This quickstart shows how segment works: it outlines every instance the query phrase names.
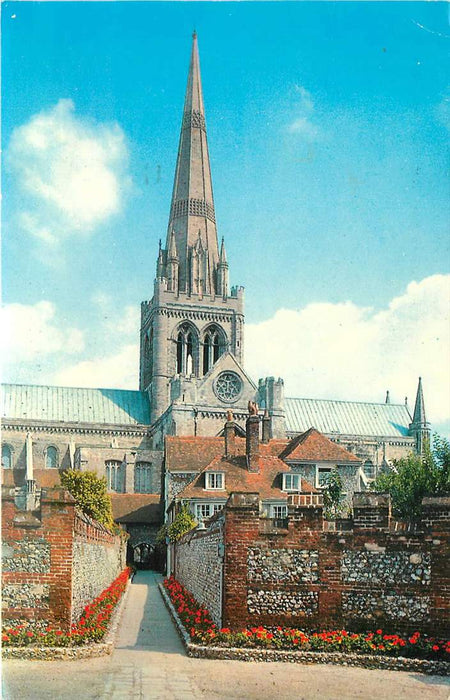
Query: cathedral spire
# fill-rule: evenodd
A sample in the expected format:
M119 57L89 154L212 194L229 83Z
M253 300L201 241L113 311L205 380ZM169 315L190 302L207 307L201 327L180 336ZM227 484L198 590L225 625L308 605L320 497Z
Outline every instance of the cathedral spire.
M422 383L422 379L420 376L419 379L412 422L409 426L409 434L416 438L416 449L419 454L423 453L427 444L429 444L430 434L430 425L426 419L425 407Z
M179 258L179 292L196 293L191 287L192 273L190 267L193 249L199 236L207 258L205 269L207 274L204 280L204 294L215 294L215 273L219 258L212 185L207 139L196 31L193 36L190 62L177 160L168 229L166 250L168 249L172 232L175 236L176 246Z
M424 399L423 394L422 379L420 376L419 379L417 391L414 411L413 418L413 423L418 424L426 423L426 419Z

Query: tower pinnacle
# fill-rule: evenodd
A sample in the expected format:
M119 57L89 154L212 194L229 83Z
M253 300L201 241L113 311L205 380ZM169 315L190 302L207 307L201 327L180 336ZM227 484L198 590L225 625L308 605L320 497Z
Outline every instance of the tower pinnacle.
M169 247L172 231L175 238L177 251L179 258L179 290L188 294L197 293L197 289L192 287L192 282L196 277L191 267L198 262L193 260L194 249L200 237L204 256L202 293L216 294L216 277L219 258L214 206L207 138L197 39L195 29L192 36L192 45L178 153L173 190L168 229L166 251Z

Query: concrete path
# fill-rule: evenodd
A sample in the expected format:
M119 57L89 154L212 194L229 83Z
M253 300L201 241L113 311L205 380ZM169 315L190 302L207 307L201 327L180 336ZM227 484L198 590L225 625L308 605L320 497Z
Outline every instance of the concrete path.
M60 662L6 661L3 670L3 699L8 700L236 700L244 699L253 700L352 700L369 698L373 700L449 700L450 682L446 679L405 672L395 672L328 666L191 659L187 657L156 587L160 577L152 572L138 572L130 588L114 653L109 657L82 661Z

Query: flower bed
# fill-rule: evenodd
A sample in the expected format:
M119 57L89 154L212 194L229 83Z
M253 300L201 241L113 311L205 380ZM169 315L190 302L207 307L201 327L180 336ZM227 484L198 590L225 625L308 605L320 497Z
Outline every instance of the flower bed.
M418 631L406 637L388 633L381 629L361 633L355 633L344 630L318 631L313 632L281 627L265 628L260 626L233 632L227 628L218 629L213 623L207 610L196 601L192 594L172 577L164 581L164 586L177 613L193 643L206 646L282 650L297 650L313 652L339 652L443 661L450 661L450 642L425 636Z
M28 646L51 647L69 647L85 645L92 642L100 642L106 634L111 616L125 589L127 582L132 570L128 566L94 601L85 607L78 623L72 626L70 632L64 632L49 625L45 631L33 631L25 623L14 627L4 626L2 630L2 646L7 647L21 647Z

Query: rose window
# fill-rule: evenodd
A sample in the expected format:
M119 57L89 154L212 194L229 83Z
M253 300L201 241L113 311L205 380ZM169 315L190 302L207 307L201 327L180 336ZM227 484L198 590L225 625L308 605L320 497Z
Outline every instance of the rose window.
M214 388L216 394L219 399L224 402L234 402L239 396L242 389L242 382L239 376L232 372L223 372L217 377Z

